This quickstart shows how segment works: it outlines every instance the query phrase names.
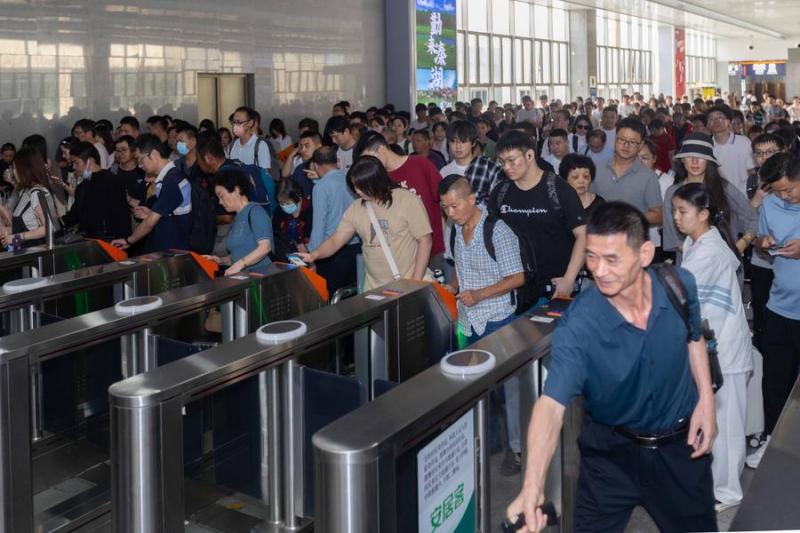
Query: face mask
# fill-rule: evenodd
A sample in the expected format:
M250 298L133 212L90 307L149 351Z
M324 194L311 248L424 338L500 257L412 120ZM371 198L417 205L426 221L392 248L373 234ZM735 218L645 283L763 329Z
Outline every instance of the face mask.
M186 142L182 142L178 141L176 146L176 150L180 156L186 156L190 151L188 147Z
M82 179L86 180L90 178L91 174L90 170L87 168L86 168L81 175Z
M242 125L234 125L233 128L233 134L237 137L241 138L243 136L244 132L244 126Z
M298 204L294 204L285 205L281 205L281 208L286 214L291 215L295 213L299 208Z

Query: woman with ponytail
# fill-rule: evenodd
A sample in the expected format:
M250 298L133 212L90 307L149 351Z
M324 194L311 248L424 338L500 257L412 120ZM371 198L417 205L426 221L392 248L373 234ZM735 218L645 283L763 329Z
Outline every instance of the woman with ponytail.
M673 217L678 230L685 235L682 266L695 276L702 316L714 331L717 340L719 360L725 383L716 394L716 411L719 434L712 447L713 458L712 469L718 511L739 504L742 498L740 479L745 459L745 422L747 402L747 382L753 367L750 333L743 306L737 275L741 259L741 254L730 232L726 214L716 194L706 185L699 183L688 183L675 190L671 203Z
M665 206L669 207L674 192L684 183L704 183L713 195L725 221L729 227L737 249L741 255L754 239L758 228L758 214L749 203L745 195L720 175L718 162L714 155L712 139L705 134L693 134L685 137L680 151L675 157L675 184L668 188L665 195ZM665 209L663 220L663 250L681 252L684 236L679 233L669 209ZM740 291L743 284L743 277L740 277Z

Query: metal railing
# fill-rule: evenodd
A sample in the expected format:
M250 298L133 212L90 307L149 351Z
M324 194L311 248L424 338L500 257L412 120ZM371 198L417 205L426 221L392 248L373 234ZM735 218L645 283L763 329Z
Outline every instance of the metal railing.
M37 403L42 388L41 365L79 350L120 339L119 355L122 359L122 375L132 375L155 367L157 354L154 349L154 331L165 324L221 304L224 318L223 341L248 334L247 313L248 289L262 279L241 276L245 279L222 278L203 282L161 294L162 304L159 308L130 316L122 316L112 308L53 323L30 331L0 339L0 413L0 493L0 530L11 533L34 531L35 527L32 485L32 458L40 451L45 451L49 441L42 428L42 408ZM88 518L104 512L101 504Z
M536 323L524 316L466 348L471 356L485 350L496 357L496 366L481 375L473 377L453 377L434 367L321 430L313 436L315 460L317 513L314 530L320 533L345 533L398 532L416 529L419 515L432 521L432 526L439 526L448 517L442 507L428 515L427 501L441 493L440 504L450 498L451 505L461 497L464 504L474 497L474 515L464 516L468 530L493 531L504 517L490 517L489 446L488 435L489 395L510 378L520 380L520 432L525 465L525 437L533 403L540 393L541 363L550 353L553 324ZM575 404L569 407L561 444L549 471L546 495L566 519L572 515L577 470L567 466L576 456L576 420L581 413ZM464 453L461 463L450 458L437 463L439 442L445 439L444 453ZM460 487L437 488L437 482L456 479L454 471L465 473ZM447 475L441 474L443 468L450 468ZM427 472L439 472L428 478ZM464 491L474 485L474 492Z
M742 501L730 527L730 531L783 530L795 530L800 524L800 508L797 504L797 496L800 491L800 378L798 378L776 425L761 461L745 493Z
M184 531L185 520L184 501L189 508L184 482L182 415L187 406L241 384L258 383L259 441L262 446L257 486L266 517L263 522L276 530L297 531L310 526L304 457L305 441L303 415L306 373L301 363L344 337L353 336L355 372L362 401L369 401L377 395L375 379L404 381L432 364L427 355L438 350L441 355L453 348L455 341L454 316L438 296L434 285L423 282L401 281L295 318L308 328L300 337L276 344L263 343L252 334L119 383L110 388L112 436L112 526L116 533L152 533Z

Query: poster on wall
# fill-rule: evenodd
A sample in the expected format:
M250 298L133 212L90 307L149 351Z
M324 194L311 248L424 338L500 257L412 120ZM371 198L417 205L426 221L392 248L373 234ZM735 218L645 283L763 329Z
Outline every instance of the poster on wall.
M419 512L418 529L419 533L475 533L476 527L475 465L475 453L474 410L470 410L417 453L418 506Z
M686 92L686 41L685 30L681 28L676 28L674 32L675 52L675 98L679 100Z
M416 0L415 18L416 34L415 44L416 48L416 101L424 103L434 102L443 108L452 105L457 98L456 43L456 11L455 0Z

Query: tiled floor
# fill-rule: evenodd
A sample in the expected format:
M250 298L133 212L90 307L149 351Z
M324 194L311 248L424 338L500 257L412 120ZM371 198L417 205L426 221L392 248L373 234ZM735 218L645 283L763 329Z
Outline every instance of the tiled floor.
M493 528L492 533L501 533L500 524L505 516L506 507L517 495L521 485L522 476L506 477L498 475L503 458L502 453L492 457L491 466L491 507ZM641 508L636 508L632 516L625 533L659 533L659 530L645 510ZM719 531L728 531L738 507L726 510L718 515ZM742 484L745 492L755 472L751 469L745 467L742 477ZM748 453L752 452L748 448Z

